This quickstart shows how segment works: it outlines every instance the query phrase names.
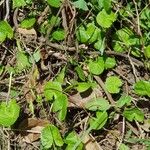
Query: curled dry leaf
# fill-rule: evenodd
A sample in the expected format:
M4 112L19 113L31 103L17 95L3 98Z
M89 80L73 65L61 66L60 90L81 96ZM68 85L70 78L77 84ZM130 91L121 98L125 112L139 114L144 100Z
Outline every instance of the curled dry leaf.
M23 136L23 140L28 143L31 143L39 139L40 137L41 130L48 124L51 123L47 120L34 118L29 118L24 120L20 123L19 128L20 129L18 130L23 131L19 133Z
M23 35L35 35L36 36L37 35L35 29L31 28L33 29L29 29L17 28L17 32Z

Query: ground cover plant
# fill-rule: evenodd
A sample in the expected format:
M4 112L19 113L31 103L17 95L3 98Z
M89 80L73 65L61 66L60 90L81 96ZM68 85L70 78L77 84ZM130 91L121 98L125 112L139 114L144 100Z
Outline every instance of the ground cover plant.
M150 1L144 0L89 0L2 0L0 3L0 149L12 149L71 150L138 150L150 150L150 81L149 77L150 65Z

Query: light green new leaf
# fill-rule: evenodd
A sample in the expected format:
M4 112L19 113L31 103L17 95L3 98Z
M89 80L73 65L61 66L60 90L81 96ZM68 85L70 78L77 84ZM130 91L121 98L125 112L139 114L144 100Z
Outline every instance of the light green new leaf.
M85 0L78 0L74 2L73 3L73 4L76 8L86 11L88 10L87 4Z
M41 55L40 50L36 50L33 54L33 59L34 57L35 62L39 62L40 58L41 60Z
M31 65L29 62L29 57L26 55L27 54L22 51L18 51L16 55L16 68L17 72L20 72L24 70L25 69L29 68Z
M97 23L101 26L105 28L109 28L116 19L117 18L115 13L112 12L108 14L105 10L104 8L101 12L99 12L96 18Z
M52 100L54 96L56 99L58 95L59 97L59 95L62 91L62 88L60 83L59 82L55 82L49 81L45 84L44 89L44 95L47 101L48 100Z
M148 81L141 80L141 81L136 82L134 86L134 90L136 94L143 96L149 96L150 98L150 82Z
M149 45L144 49L144 53L145 57L149 59L150 57L150 45Z
M59 8L61 5L61 0L47 0L47 3L51 6L57 8Z
M13 30L10 25L9 25L7 21L0 21L0 42L2 42L7 38L11 39L13 36Z
M138 121L139 122L143 122L144 120L144 113L140 110L137 108L128 108L124 110L123 115L124 117L128 119L128 120L132 122L134 120Z
M86 43L90 37L87 33L85 28L82 26L80 26L76 34L78 41L80 41L82 43Z
M62 146L63 144L63 142L58 129L53 125L52 126L51 124L47 126L42 130L41 135L41 143L44 149L48 149L52 147L52 143L53 145L54 141L57 146Z
M0 105L0 125L2 125L8 127L14 124L19 116L20 111L20 107L16 102L16 100L11 100L8 104L7 106L6 102L2 102Z
M122 143L119 147L119 150L130 150L130 148L126 145Z
M26 4L25 0L13 0L13 9L17 7L17 8L22 7L24 7Z
M85 76L82 68L78 65L75 69L75 70L77 73L79 78L83 81L85 81Z
M57 82L61 83L62 85L64 81L66 67L65 66L57 76L54 81Z
M52 38L55 40L60 41L64 40L65 36L65 31L63 30L56 30L58 31L54 31L52 34Z
M57 112L58 119L61 121L63 121L65 119L67 112L68 103L68 99L66 95L62 94L58 94L60 95L57 95L57 97L54 102L53 105L52 109L54 111L52 112Z
M80 41L82 43L86 43L86 41L89 45L90 44L94 42L99 38L101 33L100 29L95 26L94 22L90 23L89 23L85 26L87 27L81 26L80 26L78 30L76 35L79 42Z
M81 141L81 140L75 131L72 131L72 132L68 134L65 140L65 142L67 145L66 149L64 150L73 150L74 145L80 141ZM78 146L76 150L82 150L83 148L83 146L82 141L79 146Z
M58 128L53 125L50 125L51 130L54 142L55 142L56 146L60 146L59 147L63 146L64 143L60 133L58 129Z
M108 117L108 115L106 111L100 112L102 111L97 111L96 114L96 118L94 117L93 116L90 120L90 129L98 130L102 128L104 128L102 127L106 124Z
M110 105L108 101L103 98L95 98L97 99L93 99L89 101L85 104L85 108L87 108L88 110L97 111L95 110L105 111L109 109L110 107Z
M120 108L124 106L125 105L130 105L131 101L132 101L131 97L125 94L123 94L118 101L117 100L116 106Z
M97 41L94 43L94 47L95 49L100 51L101 53L102 55L106 46L105 43L105 38L102 39L100 36Z
M113 41L112 45L114 50L117 52L121 52L123 51L131 45L137 44L136 43L137 41L133 33L130 29L126 27L127 28L123 28L119 30L117 30L117 31L113 36Z
M6 35L3 31L2 33L0 29L0 42L4 42L6 38Z
M114 36L114 38L124 42L125 45L130 45L132 42L132 40L130 44L130 39L129 41L130 37L134 36L133 32L128 28L126 27L127 28L123 28L119 30L118 29Z
M95 61L90 60L88 65L89 69L89 70L92 74L99 75L104 71L104 62L103 57L100 57Z
M87 90L91 87L91 83L83 82L78 82L77 87L76 88L78 92L83 92Z
M115 58L107 57L105 63L105 69L110 69L114 67L115 67L116 63L116 62Z
M88 24L87 23L87 28L86 32L89 37L88 42L90 44L96 41L100 36L100 29L96 27L94 23L93 22Z
M116 76L109 76L111 77L107 77L105 84L105 86L106 88L109 93L119 93L120 89L121 85L122 87L122 82L120 78Z
M21 22L20 26L23 28L24 28L28 29L33 27L36 21L36 19L34 18L27 18L22 21Z

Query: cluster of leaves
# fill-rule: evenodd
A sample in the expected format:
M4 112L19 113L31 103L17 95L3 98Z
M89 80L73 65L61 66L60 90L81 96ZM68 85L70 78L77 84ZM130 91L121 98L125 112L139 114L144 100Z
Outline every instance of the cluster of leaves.
M56 115L58 120L62 122L65 121L68 111L68 105L69 103L67 91L75 90L80 94L87 91L87 90L97 88L98 84L94 81L94 77L103 75L103 73L111 70L117 66L117 58L105 56L105 51L107 43L106 38L107 31L112 28L113 24L118 21L120 17L124 22L128 22L132 18L135 11L130 3L116 12L112 5L117 2L109 0L103 0L88 2L84 0L73 1L73 4L78 11L85 12L92 8L94 15L93 19L88 19L79 24L75 34L75 37L80 44L85 44L100 52L101 56L95 57L97 58L88 57L81 62L74 63L70 61L70 64L74 66L74 71L78 78L78 80L70 80L70 86L65 82L65 78L67 70L67 66L66 65L54 79L45 83L44 88L44 92L36 97L37 102L45 101L51 105L51 111ZM109 112L111 107L116 111L113 113L118 113L124 117L129 121L132 122L136 121L142 123L144 120L144 113L137 107L133 107L132 96L126 95L122 89L124 82L118 75L110 75L105 78L104 87L106 91L114 96L117 95L114 105L110 104L108 99L99 97L92 99L85 104L85 109L89 111L92 116L88 119L87 132L94 130L100 130L105 126L112 117ZM148 31L150 27L149 18L150 10L145 6L139 17L140 26L144 32L143 37L133 31L127 26L117 30L112 36L113 39L111 45L114 51L122 53L123 52L131 52L134 57L141 58L145 58L146 67L149 67L150 50L150 46L149 44L150 40ZM66 150L71 150L75 149L82 150L83 146L82 140L76 132L72 131L63 137L58 128L51 123L42 130L41 137L41 148L46 149L53 147L65 147ZM38 50L34 52L32 56L30 56L22 49L19 41L17 41L17 46L16 63L14 67L6 67L8 73L19 73L26 69L31 67L33 62L39 62L40 58L40 54ZM38 30L43 36L46 36L48 28L53 27L57 28L49 35L49 40L55 42L57 41L62 42L65 38L65 32L61 25L61 18L57 16L53 13L46 21L41 24ZM19 117L20 107L15 100L10 100L9 103L1 102L0 107L0 125L8 127L13 125ZM143 96L150 97L150 81L140 80L133 85L133 92L139 96ZM0 41L1 43L8 39L12 39L14 34L12 28L7 21L0 21ZM29 15L19 23L19 27L27 29L32 29L37 22L36 15ZM21 1L13 0L13 8L18 8L32 5L32 1L19 0ZM48 5L57 10L62 6L62 0L47 0L44 4ZM121 144L120 149L127 149L125 144ZM137 4L139 8L141 8L142 2L138 2ZM143 46L144 42L144 48L142 53L140 50ZM86 65L86 74L84 68Z

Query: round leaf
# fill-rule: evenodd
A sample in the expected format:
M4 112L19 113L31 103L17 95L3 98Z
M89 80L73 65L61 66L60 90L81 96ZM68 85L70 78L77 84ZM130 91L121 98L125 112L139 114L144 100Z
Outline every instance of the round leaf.
M59 8L61 5L61 0L47 0L47 3L51 6L57 8Z
M108 69L115 67L116 63L116 62L115 58L107 57L105 63L105 68Z
M106 89L107 89L109 93L119 93L120 89L121 85L122 87L122 82L120 78L116 76L111 76L107 78L105 83Z
M110 105L108 101L102 98L96 98L98 99L93 99L85 104L85 107L88 109L93 111L100 110L102 111L107 110L110 108Z
M125 109L123 113L124 117L125 117L130 121L136 120L137 121L142 122L144 119L144 113L140 110L137 108L127 108L129 109Z
M95 61L90 60L88 65L89 69L89 70L92 74L99 75L104 71L104 61L102 57L99 58Z
M51 126L49 125L47 126L42 130L41 135L41 143L44 148L47 149L51 148L51 147L53 143L53 138L51 128Z
M64 30L57 30L59 31L54 31L52 34L52 38L58 41L64 40L65 36L65 34Z
M104 9L99 13L98 14L96 18L97 23L101 26L105 28L109 28L116 19L116 15L112 12L108 14Z
M0 125L6 126L7 127L13 125L19 116L20 111L20 107L19 106L16 102L16 100L11 100L8 104L7 106L6 102L2 102L0 105Z
M146 58L150 58L150 45L148 45L144 50L144 54Z
M26 29L32 28L36 21L36 19L34 18L27 18L23 20L20 25L22 28L28 28Z
M142 96L149 96L150 98L150 82L148 81L141 80L141 81L136 82L134 86L134 90L136 94L138 94Z

